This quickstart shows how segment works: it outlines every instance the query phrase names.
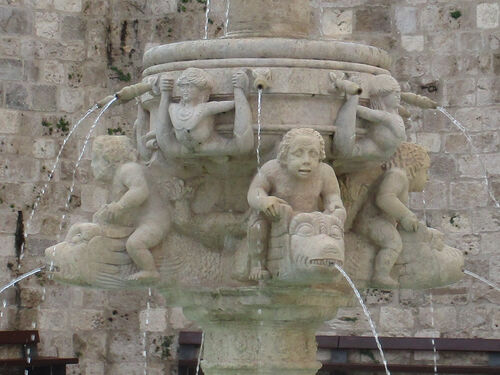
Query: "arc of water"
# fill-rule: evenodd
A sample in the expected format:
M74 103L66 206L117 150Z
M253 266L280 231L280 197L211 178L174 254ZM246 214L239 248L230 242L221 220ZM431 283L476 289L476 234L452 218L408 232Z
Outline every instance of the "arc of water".
M381 356L382 361L385 369L386 375L391 375L391 374L388 368L388 364L383 351L375 325L367 308L359 292L351 278L347 274L338 264L333 265L344 277L348 283L355 294L363 310L365 315L368 319L371 330L376 342L377 347Z
M210 4L210 0L207 0L206 4L205 21L204 38L206 41L208 38L208 26L209 22Z
M24 274L13 280L4 286L0 289L0 294L2 293L9 288L15 285L19 282L30 276L42 271L45 267L46 266L44 266L35 269Z
M147 360L146 339L146 332L149 325L150 307L150 300L152 295L152 291L151 288L148 288L148 296L146 308L146 318L145 322L146 326L144 331L143 334L142 342L143 346L144 368L144 375L147 375Z
M224 32L224 36L228 36L227 35L229 24L229 18L230 4L230 0L226 0L226 8L225 17Z
M431 342L433 349L433 353L434 375L438 375L437 364L437 350L435 340L434 338L431 338ZM431 326L433 330L435 327L434 312L433 297L432 292L431 290L429 295L430 299L430 304L431 322Z
M98 124L101 117L107 110L118 98L115 96L105 105L96 118L89 131L84 141L81 152L78 157L72 175L72 182L68 196L65 206L65 211L61 218L59 228L59 232L58 237L62 230L67 213L69 211L69 207L72 195L75 187L76 179L76 173L78 169L86 149L88 143L90 138Z
M64 139L62 144L56 157L54 164L49 172L47 180L42 189L36 198L29 216L26 222L26 229L24 232L24 240L21 245L20 254L19 258L21 261L24 257L24 252L25 246L29 232L30 227L36 211L42 199L45 195L47 191L49 184L52 179L59 164L60 159L63 152L67 143L73 134L84 120L98 108L96 104L93 107L89 109L81 119L75 124L67 135ZM17 267L20 268L21 264Z
M263 89L259 88L258 91L258 113L257 120L258 124L257 141L257 147L256 151L257 159L257 167L258 171L260 171L261 161L260 151L261 145L261 140L262 118L262 99Z
M203 352L204 348L204 332L202 332L201 342L200 346L197 360L196 375L200 374L199 373L200 366Z
M495 197L490 184L487 172L487 169L482 159L478 156L478 151L474 145L471 137L466 128L445 109L444 107L438 106L437 109L439 111L443 114L460 130L467 140L471 148L471 155L476 155L483 171L484 175L484 182L491 200L494 202L496 208L500 208L500 203Z
M471 276L488 285L497 291L499 291L500 293L500 287L492 282L470 271L466 270L462 271L467 275Z

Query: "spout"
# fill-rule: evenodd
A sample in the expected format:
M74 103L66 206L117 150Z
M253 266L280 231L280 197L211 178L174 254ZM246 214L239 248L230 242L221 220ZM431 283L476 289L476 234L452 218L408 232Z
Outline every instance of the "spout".
M105 105L115 97L119 99L114 103L118 104L122 104L127 102L147 92L152 90L152 84L143 82L122 88L120 91L101 100L97 103L98 109Z
M106 97L97 102L97 107L100 108L104 107L107 104L113 99L116 97L116 94L114 94Z
M253 85L256 91L257 90L264 90L269 88L270 87L271 77L271 73L270 69L255 69L251 71L254 79Z
M402 92L401 95L401 100L411 105L426 109L436 109L438 105L438 103L427 97L409 92Z

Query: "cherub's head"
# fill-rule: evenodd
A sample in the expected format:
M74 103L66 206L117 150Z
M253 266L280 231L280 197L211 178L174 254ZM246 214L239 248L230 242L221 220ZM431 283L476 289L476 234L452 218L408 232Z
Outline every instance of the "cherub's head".
M390 160L383 165L384 169L387 170L391 168L400 168L405 170L410 183L410 191L416 192L423 191L428 179L428 170L430 166L430 159L425 148L419 145L412 143L403 142L399 147L396 152Z
M91 165L95 179L102 181L110 181L113 177L115 170L120 165L129 162L135 162L137 159L137 153L130 139L125 136L98 136L93 143L92 160Z
M386 74L383 74L372 77L370 87L370 100L372 108L378 110L397 109L400 104L401 96L401 89L399 83L391 76Z
M192 102L199 103L208 101L213 84L212 79L204 70L196 68L189 68L183 71L183 72L177 80L177 85L181 93L181 101L188 103Z
M326 158L324 139L318 132L310 128L299 128L288 131L283 138L279 146L278 156L278 160L281 166L286 168L289 173L294 176L300 178L307 178L316 171L321 161Z

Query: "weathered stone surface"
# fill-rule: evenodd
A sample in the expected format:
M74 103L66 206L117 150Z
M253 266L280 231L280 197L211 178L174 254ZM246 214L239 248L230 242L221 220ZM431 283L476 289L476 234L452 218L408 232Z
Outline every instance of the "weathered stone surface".
M357 10L355 14L356 20L355 26L354 30L362 32L380 32L385 33L390 32L391 28L391 23L389 9L380 7L373 7L373 8Z
M26 35L30 34L33 26L33 21L32 16L28 10L21 9L15 8L9 8L0 6L0 31L6 35L15 35L17 34Z
M418 13L417 8L409 7L397 7L395 14L396 26L399 31L403 34L411 34L417 32L417 24L418 20L417 15Z
M424 36L422 35L403 35L401 38L401 43L404 49L409 52L419 52L424 50Z
M324 8L322 16L322 31L323 35L328 36L343 35L352 33L353 18L353 14L352 10L342 10L331 8Z
M500 7L498 3L483 3L477 5L477 26L482 29L490 29L495 28L499 26L500 14Z

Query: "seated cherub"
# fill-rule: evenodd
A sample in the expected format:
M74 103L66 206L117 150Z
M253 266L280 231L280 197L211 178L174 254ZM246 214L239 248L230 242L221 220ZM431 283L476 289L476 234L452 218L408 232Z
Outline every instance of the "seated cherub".
M293 214L320 211L338 218L341 227L344 223L346 213L341 200L339 186L334 170L328 164L320 162L325 158L325 149L323 137L315 130L308 128L292 129L285 135L279 147L278 157L265 163L254 178L248 192L248 202L253 211L249 221L248 234L248 243L250 255L250 279L255 280L267 278L270 276L266 266L270 221L278 221L286 210L292 210Z
M103 207L94 215L93 222L105 226L126 227L130 228L131 233L126 242L126 250L140 271L128 277L131 281L150 282L158 280L160 276L156 268L151 249L160 243L169 229L170 221L165 210L149 190L143 167L136 162L137 153L129 139L124 136L101 136L96 138L93 145L92 168L96 180L111 183L111 202ZM89 228L92 233L95 228Z
M420 225L416 216L407 206L408 202L409 192L418 192L423 190L428 179L427 173L430 166L430 160L426 150L420 145L405 142L401 144L392 159L383 165L385 171L381 178L380 184L376 185L373 198L368 200L360 211L354 224L353 230L368 237L379 249L375 260L374 273L372 279L373 286L380 287L394 288L398 286L398 282L391 277L390 273L403 248L401 237L398 231L398 227L408 232L416 232Z
M374 161L386 161L390 159L401 143L406 140L405 126L402 118L399 113L401 90L397 81L389 75L382 74L372 77L369 91L371 108L359 105L359 94L350 95L346 92L346 101L339 111L335 123L336 127L334 139L332 145L334 154L337 159L357 162ZM356 133L356 125L358 117L366 121L367 125L366 134L360 138Z

